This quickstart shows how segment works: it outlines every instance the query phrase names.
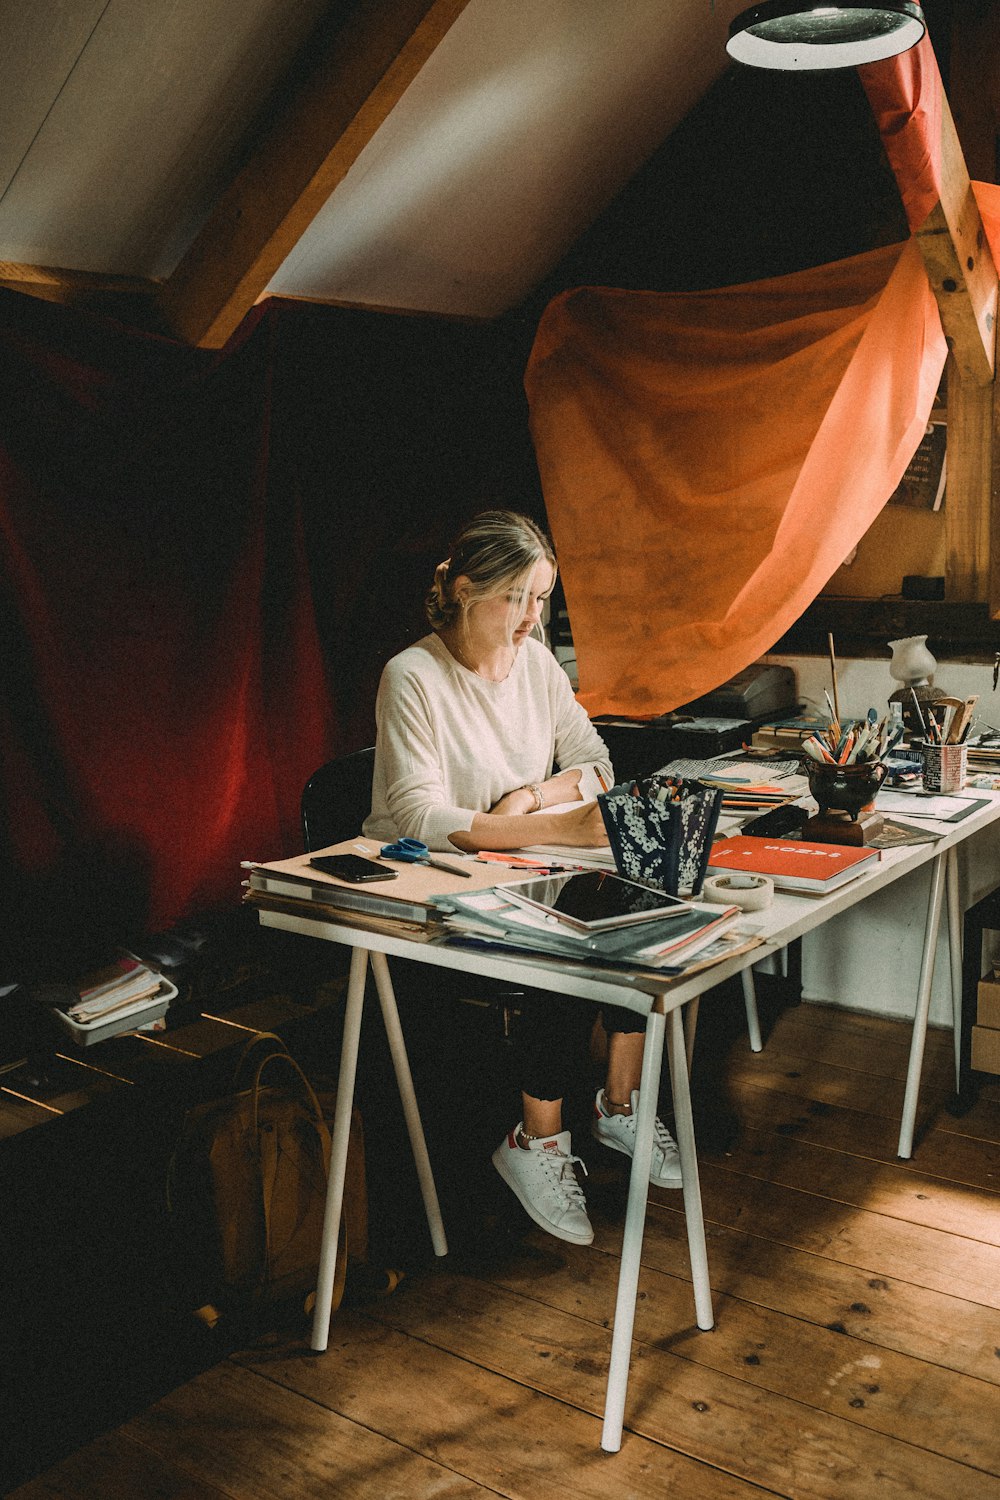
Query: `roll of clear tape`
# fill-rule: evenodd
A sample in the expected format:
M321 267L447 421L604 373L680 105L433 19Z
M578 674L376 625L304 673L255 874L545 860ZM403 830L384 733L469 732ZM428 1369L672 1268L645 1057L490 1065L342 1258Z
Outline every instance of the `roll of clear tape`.
M703 900L731 906L737 906L746 911L762 910L772 903L774 888L773 881L766 876L747 873L731 875L707 876L704 882L701 895Z

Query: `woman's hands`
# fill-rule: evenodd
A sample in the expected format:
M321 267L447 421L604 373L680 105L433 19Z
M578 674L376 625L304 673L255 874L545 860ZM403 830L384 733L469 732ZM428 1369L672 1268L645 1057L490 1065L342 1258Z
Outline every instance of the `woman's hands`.
M571 768L552 777L538 786L542 797L542 809L561 803L581 800L580 785L582 773L579 768ZM536 811L536 802L533 792L525 785L505 794L489 809L490 815L507 816L518 816Z
M577 809L571 809L559 814L555 814L548 820L549 828L544 842L555 845L565 845L583 847L598 847L605 846L610 843L598 802L592 801L583 804Z
M542 784L543 809L535 812L536 798L528 787L517 788L506 794L485 814L477 813L469 830L460 830L449 834L450 842L458 849L473 853L483 850L507 850L535 844L587 847L604 847L609 842L599 807L595 801L584 802L580 791L581 771L577 768L560 773ZM580 805L560 812L548 811L551 806L578 801Z
M525 786L512 790L499 799L489 810L490 815L497 816L517 816L533 812L536 806L534 798L529 788Z

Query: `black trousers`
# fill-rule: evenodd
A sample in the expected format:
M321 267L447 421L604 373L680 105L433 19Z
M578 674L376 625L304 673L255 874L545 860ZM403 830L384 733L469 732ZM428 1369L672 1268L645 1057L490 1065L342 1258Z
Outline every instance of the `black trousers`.
M517 1080L522 1091L532 1097L547 1100L562 1099L572 1086L577 1060L584 1050L594 1024L595 1012L592 1005L578 998L536 990L526 990L514 1036ZM646 1017L623 1007L603 1006L600 1015L607 1033L643 1033L646 1028Z

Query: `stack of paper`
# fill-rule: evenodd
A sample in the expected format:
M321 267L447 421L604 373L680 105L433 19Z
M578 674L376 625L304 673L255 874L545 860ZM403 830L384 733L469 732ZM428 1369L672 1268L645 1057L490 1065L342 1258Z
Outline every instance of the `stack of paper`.
M130 954L125 954L112 963L82 978L76 986L79 998L73 1005L54 1011L58 1020L82 1044L136 1028L163 1015L178 990L158 973Z
M703 775L699 778L705 785L722 790L722 806L725 811L748 813L759 812L794 801L801 793L799 788L751 777L727 776L716 773Z

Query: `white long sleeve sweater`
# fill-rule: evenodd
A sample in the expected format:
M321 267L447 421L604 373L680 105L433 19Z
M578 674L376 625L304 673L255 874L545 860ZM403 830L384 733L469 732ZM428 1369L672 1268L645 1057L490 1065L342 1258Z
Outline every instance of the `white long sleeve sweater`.
M470 829L476 812L485 812L510 790L549 778L555 764L562 770L578 767L582 770L581 791L588 798L599 790L598 773L609 786L613 778L608 751L574 696L566 674L544 644L530 637L518 649L509 676L499 684L487 680L459 664L436 635L430 634L389 661L383 671L376 703L377 730L372 809L363 830L366 837L389 840L401 836L418 837L434 850L450 850L449 834Z

